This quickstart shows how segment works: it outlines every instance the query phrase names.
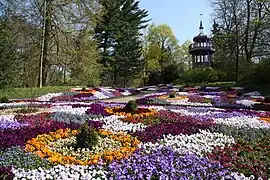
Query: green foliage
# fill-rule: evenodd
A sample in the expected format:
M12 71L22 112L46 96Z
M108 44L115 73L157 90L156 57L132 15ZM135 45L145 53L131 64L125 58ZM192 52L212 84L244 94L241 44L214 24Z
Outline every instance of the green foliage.
M14 84L16 72L18 68L16 64L17 62L17 58L16 53L15 46L12 41L12 36L11 31L7 24L6 20L0 19L0 89L12 86Z
M249 70L245 76L243 77L242 82L245 84L270 84L270 78L269 74L270 70L270 58L268 59L261 60L263 61L256 65L255 65L251 68L249 68Z
M0 98L0 103L9 103L10 102L7 96L4 96Z
M70 124L82 124L86 122L87 120L92 119L96 117L100 117L99 116L87 115L82 115L74 114L63 112L56 112L52 114L51 114L50 118L55 121L60 122L62 122Z
M131 113L135 113L135 111L136 111L138 106L136 102L137 101L130 100L132 101L129 101L123 109L125 112Z
M196 68L198 69L193 69L188 71L183 74L183 81L187 83L205 83L209 82L224 81L226 77L226 74L223 72L219 70L215 70L211 68L204 68L206 69L200 68Z
M165 84L174 82L177 79L179 79L179 74L181 74L185 68L185 63L189 61L187 57L189 57L187 43L180 47L176 38L172 30L168 25L164 24L158 25L153 24L146 30L148 31L145 36L143 52L144 57L145 61L144 68L145 73L144 74L145 81L147 81L147 84L154 85L161 83L165 83Z
M87 123L84 123L80 128L78 134L76 136L76 148L87 148L91 149L96 145L97 145L99 139L98 134L95 129L89 127Z
M176 38L171 27L166 24L157 25L153 24L151 24L151 25L149 28L148 40L153 44L157 44L165 47L166 46L170 46L174 48L179 45L176 43L178 43Z
M102 76L109 85L113 84L117 86L127 86L130 80L134 79L141 70L143 66L143 60L141 57L142 54L140 34L140 30L146 27L147 20L143 19L148 16L146 10L141 10L139 7L139 1L131 0L118 1L116 0L100 0L104 12L101 19L97 24L95 31L95 36L98 42L98 46L102 52L100 62L106 69Z
M251 130L250 128L240 128L240 129L236 127L227 125L225 124L218 124L216 125L209 130L212 132L217 132L222 133L225 135L234 137L236 139L240 139L243 141L248 142L261 138L266 138L270 139L270 130L266 128L254 129Z
M162 82L160 83L169 84L170 84L174 82L180 78L180 73L181 75L184 71L184 65L183 63L179 63L175 62L173 63L169 63L164 67L162 72L161 73Z
M97 50L97 46L95 42L93 40L89 39L90 33L85 30L81 32L80 33L76 38L76 50L74 53L74 61L71 68L71 83L75 85L99 85L100 83L100 75L102 72L102 66L98 63L99 57L100 59L99 53Z
M39 109L31 107L26 108L20 109L19 109L15 112L18 113L25 114L38 112Z
M38 155L30 153L26 153L21 147L17 146L18 147L12 147L8 148L3 151L1 149L0 154L0 159L1 159L0 163L0 167L7 166L13 166L17 168L22 168L26 170L38 169L40 167L46 169L48 169L53 166L52 165L48 160L44 158L40 158Z

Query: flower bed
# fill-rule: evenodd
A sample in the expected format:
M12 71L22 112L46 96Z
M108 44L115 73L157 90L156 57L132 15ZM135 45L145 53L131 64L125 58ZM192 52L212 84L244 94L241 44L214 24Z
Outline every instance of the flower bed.
M59 140L72 137L78 133L76 130L64 129L60 129L55 132L51 132L47 134L38 135L37 137L30 140L26 142L25 149L26 151L35 153L42 158L46 158L52 163L60 164L64 165L69 164L88 165L95 164L101 159L106 162L111 162L114 158L118 160L128 156L130 154L135 150L139 143L139 141L129 135L124 134L120 133L115 134L104 130L99 130L99 138L107 137L112 140L102 141L106 144L100 143L94 150L84 149L77 149L76 152L73 148L69 148L68 143L69 145L73 142L70 139L65 142L59 142ZM113 142L112 146L109 142ZM53 142L58 140L58 142L54 143ZM115 140L118 144L114 142Z
M114 97L120 95L131 95L127 89L109 90L105 88L75 89L71 92L67 93L51 94L47 96L40 97L40 101L52 98L55 102L38 103L47 108L34 114L29 111L22 113L16 109L11 110L5 105L5 113L0 113L0 179L107 179L211 179L261 179L265 180L270 178L269 164L270 134L270 113L265 111L219 108L213 107L218 103L236 104L238 96L236 90L222 91L212 88L203 90L198 88L187 88L173 96L169 97L169 89L176 89L168 86L167 88L159 88L162 93L154 93L137 100L138 106L132 102L129 106L124 103L116 103L80 102L87 101L96 95L100 97ZM96 132L96 143L85 147L78 146L78 135L82 132L81 127L89 127L91 131ZM94 135L84 134L87 138L93 139ZM255 98L247 100L260 102L262 101ZM27 108L31 103L22 105ZM58 102L64 100L68 102Z

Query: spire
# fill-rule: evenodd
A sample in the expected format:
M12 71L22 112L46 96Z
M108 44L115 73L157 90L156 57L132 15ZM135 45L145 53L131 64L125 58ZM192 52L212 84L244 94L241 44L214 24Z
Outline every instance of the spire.
M203 29L204 29L203 25L202 20L200 20L200 24L199 31L200 29L200 34L203 34ZM202 16L202 14L199 15Z

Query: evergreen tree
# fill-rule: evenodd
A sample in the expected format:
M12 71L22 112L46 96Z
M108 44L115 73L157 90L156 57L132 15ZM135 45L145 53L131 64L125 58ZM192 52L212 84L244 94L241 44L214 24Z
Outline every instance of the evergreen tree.
M147 11L139 9L139 2L134 0L101 0L100 3L103 7L104 14L97 26L95 30L96 36L95 36L98 41L100 50L102 55L101 62L107 69L106 74L109 74L111 83L117 86L121 85L126 86L128 81L134 77L141 68L143 63L143 59L141 57L141 49L140 30L146 27L145 23L149 21L144 19L147 15Z
M102 16L97 24L95 28L95 39L97 40L98 46L99 49L101 53L101 57L99 62L103 65L105 69L103 74L102 75L103 84L111 85L112 83L112 78L108 78L107 76L113 76L112 72L116 67L115 55L114 50L116 38L117 22L119 17L120 7L120 2L117 0L100 0L99 2L102 7Z
M121 84L125 87L129 81L136 77L137 74L142 70L144 62L142 56L142 45L140 29L146 28L148 20L144 20L148 15L146 10L141 10L139 7L139 2L134 0L123 0L122 9L121 7L119 22L120 28L117 35L116 52L117 57L117 63L119 67L117 70L120 77L122 77L118 79L122 82Z

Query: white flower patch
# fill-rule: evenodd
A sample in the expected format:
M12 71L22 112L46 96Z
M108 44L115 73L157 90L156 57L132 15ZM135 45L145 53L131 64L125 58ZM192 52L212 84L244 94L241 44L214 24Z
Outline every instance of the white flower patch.
M156 87L152 87L147 89L149 91L157 91L159 89Z
M220 98L219 97L221 96L215 95L204 95L203 97L210 99Z
M101 118L98 120L104 122L104 125L101 127L103 128L110 131L115 132L134 132L142 130L146 128L147 126L143 125L145 124L139 123L135 124L124 122L120 120L119 119L119 118L123 118L123 116L119 116L114 115L103 118Z
M19 102L17 103L0 103L0 107L5 107L9 108L12 107L25 106L30 103L24 102Z
M237 117L225 118L214 118L214 121L219 124L225 124L231 126L233 126L240 129L241 128L270 128L270 124L266 122L259 119L259 117L247 116L235 116Z
M243 90L245 88L243 87L231 87L231 89L239 90Z
M163 110L168 110L162 106L146 106L140 105L139 108L143 108L154 109L158 111Z
M97 92L93 92L93 95L98 99L107 99L111 97L109 97L104 95L102 92L96 91Z
M89 107L85 107L73 108L72 106L66 105L68 106L56 106L52 107L50 111L48 112L64 112L72 114L84 115L87 110L88 108L89 110Z
M49 93L47 94L39 97L35 100L42 101L49 101L54 97L62 96L64 94L62 93Z
M127 91L121 92L121 95L126 96L132 95L132 93L126 90Z
M260 102L256 102L251 100L246 100L248 99L244 100L238 100L237 99L236 104L241 104L247 107L251 107L255 104L261 103Z
M65 101L60 101L58 102L52 102L51 105L56 106L61 106L76 105L82 105L89 106L94 103L92 102L82 102L78 101L74 102L70 101L64 102Z
M198 103L190 102L189 103L188 98L183 98L185 99L177 100L170 100L168 99L165 101L173 105L178 105L193 106L214 106L210 103Z
M176 151L183 154L188 153L193 153L198 155L201 156L206 152L210 152L215 148L213 147L219 146L223 147L227 145L228 144L234 144L235 142L234 138L229 136L227 136L221 133L212 133L204 130L200 130L200 133L189 135L178 135L174 136L172 135L168 135L164 136L164 138L155 143L150 143L152 142L141 144L141 147L145 148L147 152L151 152L151 149L155 149L161 147L167 146L171 147Z
M211 90L217 90L221 87L206 87L206 89Z
M30 105L34 106L35 105L40 105L49 104L46 102L22 102L24 101L20 102L6 103L0 103L0 107L12 108L21 107L26 107Z
M186 92L177 92L177 95L182 96L187 96L191 94L187 92Z
M92 155L95 154L104 152L105 150L116 151L114 150L119 150L122 146L120 142L108 137L99 137L98 135L99 140L97 144L98 145L93 146L92 149L86 148L79 148L75 149L72 145L76 144L76 137L74 136L71 137L63 139L60 139L56 141L50 142L48 146L49 149L54 152L57 152L65 156L71 156L76 158L77 159L83 160L91 158Z
M140 98L144 98L152 96L159 96L169 94L166 92L161 92L159 93L153 93L144 95Z
M248 177L243 174L244 173L232 172L231 174L221 179L222 180L234 178L236 180L254 180L256 179L255 176L252 175ZM259 180L263 180L260 176L258 179Z
M170 110L170 111L182 114L182 115L191 116L203 116L215 114L221 113L219 112L215 112L211 111L203 112L197 111L197 112L195 111L191 112L185 109L181 109L173 110L174 109Z
M17 121L18 120L14 119L15 115L0 115L0 123L13 122Z
M95 169L91 167L87 166L73 165L68 165L64 166L62 165L58 165L47 170L42 168L40 168L33 170L15 169L14 167L11 172L15 175L14 180L22 179L43 180L47 179L60 180L73 180L77 179L84 180L89 180L89 179L93 180L95 179L104 180L108 179L107 176L108 172L104 171L106 170Z

